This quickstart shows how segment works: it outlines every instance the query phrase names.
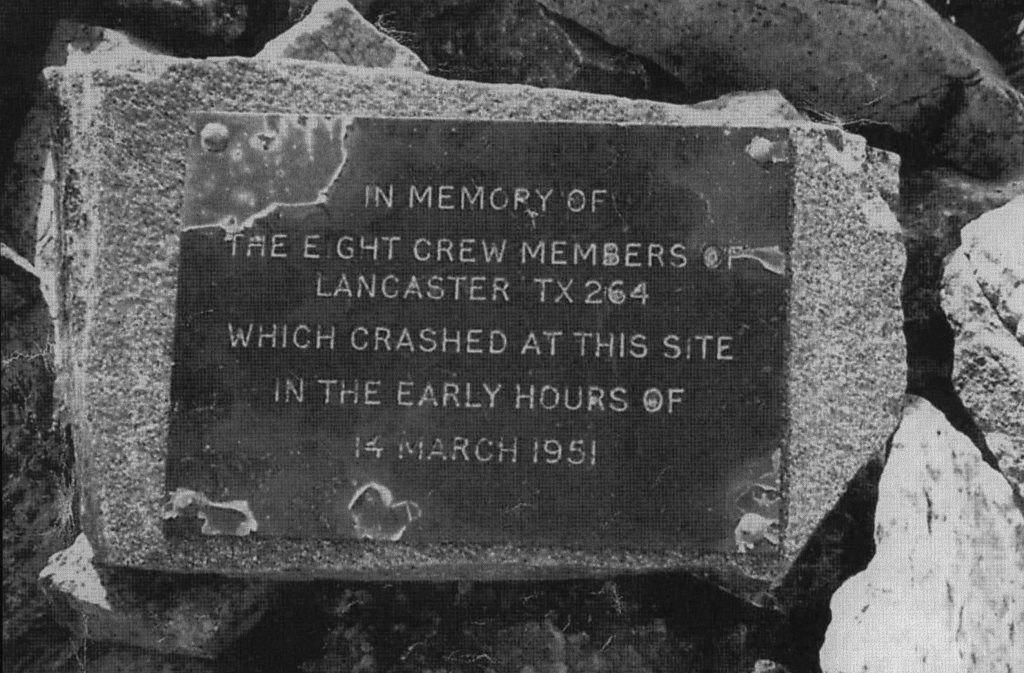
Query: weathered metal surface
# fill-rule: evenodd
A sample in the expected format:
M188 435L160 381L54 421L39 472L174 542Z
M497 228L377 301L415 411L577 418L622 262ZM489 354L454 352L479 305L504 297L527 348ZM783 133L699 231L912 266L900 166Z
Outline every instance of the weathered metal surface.
M179 503L207 502L206 511L239 511L237 529L177 515L168 523L169 534L228 533L311 538L360 538L700 551L774 553L778 538L779 466L786 429L784 403L788 238L793 173L785 130L203 114L195 117L182 233L167 487Z

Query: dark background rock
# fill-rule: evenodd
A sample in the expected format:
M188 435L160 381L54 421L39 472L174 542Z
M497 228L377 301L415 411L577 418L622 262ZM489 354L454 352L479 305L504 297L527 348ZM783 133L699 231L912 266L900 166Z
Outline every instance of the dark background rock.
M956 25L969 34L983 46L1003 65L1010 81L1019 89L1024 89L1024 5L1018 0L926 0L938 13L955 21Z
M874 516L879 484L885 460L880 453L866 462L850 483L835 507L822 521L791 570L772 595L787 617L786 635L777 642L776 659L787 663L795 671L813 671L817 667L819 650L825 639L826 628L830 620L829 599L847 579L866 568L874 553Z
M288 0L90 0L78 3L66 1L63 14L78 21L120 30L158 45L169 53L186 56L252 55L269 39L289 26L293 21L290 15Z
M37 574L49 555L68 545L77 531L73 479L73 450L63 431L52 423L53 356L46 348L48 317L34 279L13 268L5 258L3 262L4 312L0 327L2 363L0 370L0 419L2 423L3 599L3 671L35 670L73 658L79 644L54 618L49 602L36 587Z
M693 99L714 97L730 90L777 88L798 106L868 136L874 144L896 150L913 163L946 163L978 176L992 177L1024 168L1024 96L1005 80L1000 66L971 38L923 4L912 0L860 0L838 3L809 0L772 0L758 4L704 0L668 3L631 2L607 3L596 0L540 0L543 6L593 31L609 42L653 61L673 75Z
M6 0L0 4L0 44L4 45L0 52L0 146L0 184L2 184L8 168L14 143L20 133L22 123L38 88L38 76L43 64L50 33L56 24L58 11L55 0Z
M510 673L532 670L538 673L615 671L619 672L692 671L749 673L757 660L766 658L776 636L777 615L771 610L757 608L687 576L667 575L617 577L602 581L531 583L407 583L391 585L319 583L295 585L284 602L227 656L246 671L325 673L336 671L491 671ZM306 626L271 650L264 643L297 622Z
M899 214L907 255L907 268L903 282L904 333L908 352L908 392L926 398L947 416L956 429L972 439L994 467L995 461L985 450L985 440L954 388L952 380L954 349L954 336L939 301L945 258L960 245L960 229L983 213L1005 204L1024 191L1024 178L993 182L981 180L944 167L902 171Z
M645 96L651 87L645 67L638 58L621 49L614 48L574 23L550 14L533 0L430 0L412 3L399 0L362 0L353 4L380 29L412 49L424 59L432 74L451 79L470 79L475 81L521 83L544 87L557 87L633 97Z

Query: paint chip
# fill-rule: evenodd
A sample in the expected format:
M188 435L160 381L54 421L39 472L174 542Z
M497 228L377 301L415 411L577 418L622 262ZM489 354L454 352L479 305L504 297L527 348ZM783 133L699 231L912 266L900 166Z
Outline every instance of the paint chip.
M357 536L362 539L399 541L409 525L421 517L421 510L417 503L410 501L394 502L394 498L389 488L375 482L370 482L357 489L350 502L348 508L352 516Z
M258 523L245 500L236 500L221 502L210 501L203 493L185 488L179 488L170 494L168 504L163 514L163 519L173 519L186 512L189 507L196 507L196 517L203 521L201 533L205 535L231 535L243 537L258 530Z
M778 520L768 518L756 513L748 512L742 516L734 532L735 541L738 553L746 553L752 550L759 543L763 541L776 546L780 544L780 528Z
M785 140L775 142L760 136L755 136L745 148L747 154L755 161L763 165L768 165L788 161L789 157L788 144Z

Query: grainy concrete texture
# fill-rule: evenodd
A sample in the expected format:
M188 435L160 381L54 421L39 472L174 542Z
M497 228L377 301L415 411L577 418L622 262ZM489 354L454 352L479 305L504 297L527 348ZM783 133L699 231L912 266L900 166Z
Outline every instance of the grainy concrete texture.
M865 571L851 578L832 596L832 617L820 659L824 673L880 673L884 671L935 673L1012 673L1024 665L1024 557L1021 547L1024 536L1024 518L1005 479L987 464L969 439L955 430L942 414L921 398L912 398L894 440L891 453L881 478L875 521L876 554Z
M861 465L881 448L894 427L906 380L899 293L904 260L897 223L888 206L897 192L897 159L866 147L864 140L829 127L779 118L777 97L764 113L736 99L717 111L563 91L446 81L419 74L290 61L215 59L200 61L141 56L116 68L72 66L46 72L57 103L58 138L55 163L60 206L57 326L59 388L74 430L84 527L100 561L108 564L240 574L296 574L341 577L495 578L592 575L656 568L685 568L715 576L733 574L773 581L782 575ZM165 540L162 524L170 371L180 227L189 113L203 110L382 116L460 117L476 119L601 121L633 124L787 127L795 150L787 391L790 434L782 482L788 494L788 521L780 551L767 565L748 555L686 557L679 554L585 553L566 549L330 542L262 539Z

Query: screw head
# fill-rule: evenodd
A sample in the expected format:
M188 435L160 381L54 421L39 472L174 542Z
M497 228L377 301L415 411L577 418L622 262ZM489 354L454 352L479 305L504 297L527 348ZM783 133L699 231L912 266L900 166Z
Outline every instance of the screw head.
M227 148L229 137L229 130L224 124L217 122L212 122L205 125L200 133L200 139L202 147L209 152L221 152Z

